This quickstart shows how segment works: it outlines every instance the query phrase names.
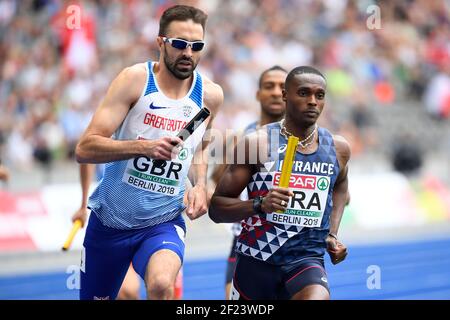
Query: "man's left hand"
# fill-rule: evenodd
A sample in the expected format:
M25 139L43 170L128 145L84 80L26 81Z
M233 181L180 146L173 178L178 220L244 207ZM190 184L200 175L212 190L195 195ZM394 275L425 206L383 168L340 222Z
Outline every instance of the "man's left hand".
M192 220L199 218L207 212L207 191L205 186L200 185L196 185L189 190L187 199L188 203L186 213L188 217Z
M327 250L330 256L331 262L335 265L341 262L346 259L347 253L348 255L346 246L336 239L331 236L328 236L326 240L327 248Z

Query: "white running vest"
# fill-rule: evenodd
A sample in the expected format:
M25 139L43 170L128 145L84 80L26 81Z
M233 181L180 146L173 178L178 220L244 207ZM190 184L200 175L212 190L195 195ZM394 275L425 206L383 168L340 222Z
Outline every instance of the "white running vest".
M128 160L111 162L106 164L103 178L94 192L89 199L89 207L107 227L119 229L133 229L146 227L172 220L184 211L183 199L185 188L185 182L195 149L202 140L206 127L204 122L184 143L183 148L175 159L171 161L166 161L164 166L154 166L152 159L142 156ZM183 98L175 100L167 97L163 94L158 86L153 70L154 62L147 62L146 67L148 76L146 85L140 97L135 105L129 112L121 125L112 137L117 140L156 139L166 136L175 136L184 126L203 106L203 83L201 75L195 70L193 74L193 83L187 95Z

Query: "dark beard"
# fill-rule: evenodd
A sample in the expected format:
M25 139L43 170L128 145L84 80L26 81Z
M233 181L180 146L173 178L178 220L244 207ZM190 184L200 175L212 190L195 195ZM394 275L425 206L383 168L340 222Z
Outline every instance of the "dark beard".
M183 80L184 80L192 76L193 72L197 66L192 59L186 58L181 58L174 61L173 64L170 60L169 62L167 52L166 50L164 57L164 62L167 68L172 74L172 75L178 79ZM176 65L181 61L188 61L192 64L192 68L191 69L186 71L182 71L176 68Z

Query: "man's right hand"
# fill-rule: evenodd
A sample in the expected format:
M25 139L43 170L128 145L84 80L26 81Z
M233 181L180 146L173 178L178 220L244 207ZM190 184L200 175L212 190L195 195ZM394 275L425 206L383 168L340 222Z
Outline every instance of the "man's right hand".
M77 220L81 220L82 224L82 227L84 227L87 217L88 209L85 207L81 207L80 209L76 211L72 217L72 222L74 222Z
M279 210L283 211L287 208L290 198L295 195L288 188L274 187L267 194L264 198L261 205L261 210L266 213L271 213Z
M179 147L182 146L183 142L180 138L176 137L167 136L154 140L147 140L150 146L146 155L153 159L167 160L171 160L176 157L179 152Z

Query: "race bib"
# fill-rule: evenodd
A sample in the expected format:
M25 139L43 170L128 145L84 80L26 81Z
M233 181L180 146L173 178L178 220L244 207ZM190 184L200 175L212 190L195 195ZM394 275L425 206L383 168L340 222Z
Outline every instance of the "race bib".
M320 227L324 212L326 207L330 183L330 178L327 176L321 176L298 174L292 174L289 183L289 189L295 194L290 199L289 203L285 212L281 213L274 212L267 215L267 220L275 223L300 226L309 228ZM273 185L278 187L281 174L279 171L274 176Z
M139 189L170 196L178 195L180 191L180 186L183 180L184 174L184 165L185 164L173 161L165 161L160 165L156 165L153 160L144 156L139 157L128 160L126 168L123 176L122 181L129 185Z

